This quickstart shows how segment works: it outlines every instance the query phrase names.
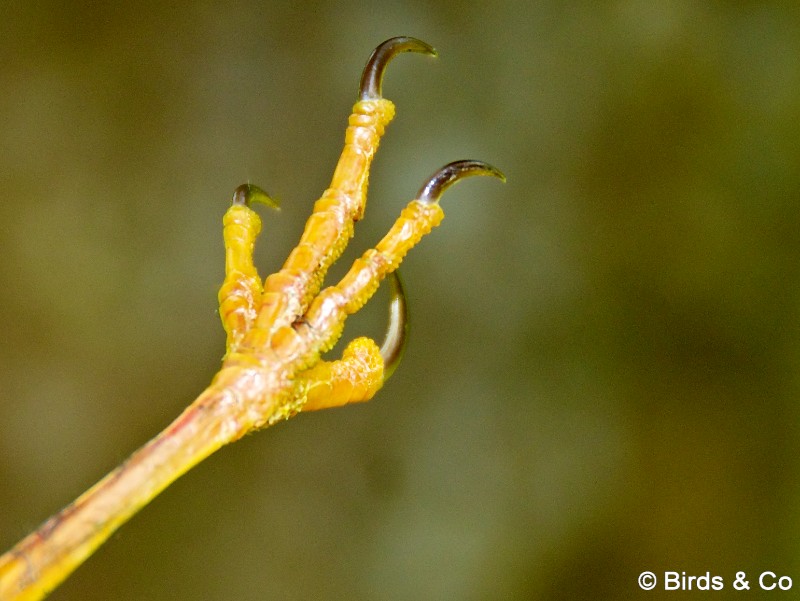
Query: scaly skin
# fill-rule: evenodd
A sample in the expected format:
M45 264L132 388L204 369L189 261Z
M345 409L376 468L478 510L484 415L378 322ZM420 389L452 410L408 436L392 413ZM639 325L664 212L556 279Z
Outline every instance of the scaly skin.
M392 324L382 349L369 338L358 338L346 347L340 360L327 362L319 358L337 342L347 317L363 307L384 278L393 274L407 252L444 217L437 198L445 188L466 175L503 175L492 167L476 161L453 162L436 173L403 212L384 239L358 259L339 283L319 292L327 269L341 254L365 208L369 168L385 128L395 113L392 103L380 97L381 78L389 60L399 52L411 51L434 54L430 46L412 38L393 38L375 49L362 78L361 98L356 104L347 129L345 146L328 190L316 203L297 247L292 251L282 269L262 283L252 259L262 220L248 205L255 200L270 201L260 189L246 184L237 189L223 220L226 273L219 295L220 316L228 338L222 366L209 387L169 426L98 483L0 558L0 600L39 600L60 583L121 525L185 472L224 445L237 440L245 434L287 418L303 410L317 410L371 399L400 360L405 312L399 280L393 281Z

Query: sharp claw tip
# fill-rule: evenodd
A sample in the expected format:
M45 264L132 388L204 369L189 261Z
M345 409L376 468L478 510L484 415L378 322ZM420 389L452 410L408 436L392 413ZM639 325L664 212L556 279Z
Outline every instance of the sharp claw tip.
M401 360L408 336L408 311L405 294L398 272L394 271L389 275L390 291L390 300L389 323L383 343L379 351L384 361L384 382L388 380L397 368Z
M244 205L250 207L253 202L260 203L274 209L279 210L280 206L279 200L271 196L261 188L255 185L249 183L240 185L233 193L232 204Z
M466 177L473 176L489 176L494 177L505 183L507 178L504 173L495 167L482 161L474 160L460 160L446 165L432 175L419 191L417 198L422 202L430 204L437 203L445 190L455 183Z
M384 73L389 62L398 54L404 52L414 52L436 57L438 52L432 46L418 39L407 36L399 36L387 40L375 48L368 60L363 72L360 87L360 99L365 100L376 100L382 98L381 86Z
M494 177L504 183L508 182L507 181L506 175L499 169L491 165L484 163L485 171L482 173L476 173L476 175L484 175Z

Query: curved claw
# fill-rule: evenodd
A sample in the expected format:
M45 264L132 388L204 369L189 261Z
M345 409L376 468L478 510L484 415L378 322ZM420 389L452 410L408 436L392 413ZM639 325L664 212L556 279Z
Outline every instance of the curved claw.
M383 377L384 383L392 375L399 364L404 351L408 332L408 316L406 298L398 272L394 271L389 275L390 289L389 322L383 342L379 350L384 362L384 373Z
M402 36L389 39L378 46L373 52L369 58L363 72L360 87L360 99L365 100L373 100L381 98L381 86L384 73L389 62L398 54L402 52L416 52L436 56L436 50L428 44L413 37Z
M248 183L240 185L233 193L232 204L237 205L242 205L250 207L252 202L258 202L275 209L279 209L280 205L278 200L272 197L260 187Z
M418 201L428 204L437 203L445 190L455 183L466 177L479 175L496 177L502 181L506 181L505 175L498 169L482 161L474 160L461 160L446 165L433 174L420 190L417 196Z

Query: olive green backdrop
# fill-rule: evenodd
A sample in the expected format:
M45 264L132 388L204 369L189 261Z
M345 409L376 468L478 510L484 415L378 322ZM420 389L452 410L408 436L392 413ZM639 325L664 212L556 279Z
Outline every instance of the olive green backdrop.
M800 12L790 3L619 2L333 3L251 2L225 8L214 3L133 2L116 6L55 2L5 3L0 13L0 547L6 548L80 493L171 421L208 383L219 363L225 341L215 309L223 268L220 220L235 186L249 180L281 198L283 211L267 214L256 254L263 275L280 266L332 172L364 62L374 46L392 35L414 35L438 47L439 60L404 54L390 66L383 90L399 107L375 164L366 219L360 225L349 259L376 242L432 170L454 159L482 158L506 170L509 184L474 178L446 194L444 223L410 255L403 269L414 321L404 364L370 404L298 417L225 448L163 493L70 578L52 599L172 600L656 599L676 593L640 591L636 579L643 570L722 575L728 599L734 572L789 574L800 588L798 453L800 449ZM386 297L380 295L346 333L381 335Z

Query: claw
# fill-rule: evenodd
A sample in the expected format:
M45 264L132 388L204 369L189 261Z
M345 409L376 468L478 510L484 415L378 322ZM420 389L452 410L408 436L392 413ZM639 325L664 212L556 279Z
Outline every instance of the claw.
M258 202L275 209L279 209L280 205L279 201L271 196L259 187L249 183L240 185L233 193L232 204L239 205L250 206L252 202Z
M461 160L446 165L433 174L420 190L417 197L418 201L428 204L437 203L444 191L452 185L465 177L478 175L493 176L504 182L506 181L505 175L498 169L484 162L476 160Z
M388 64L394 56L402 52L416 52L436 56L436 50L428 44L412 37L400 36L388 40L379 45L373 52L368 60L363 72L360 87L360 100L374 100L382 97L381 86L383 75Z
M389 322L384 339L380 349L380 353L384 362L384 370L383 381L388 380L400 363L406 344L408 329L408 318L406 298L398 272L394 271L389 275L390 291Z

